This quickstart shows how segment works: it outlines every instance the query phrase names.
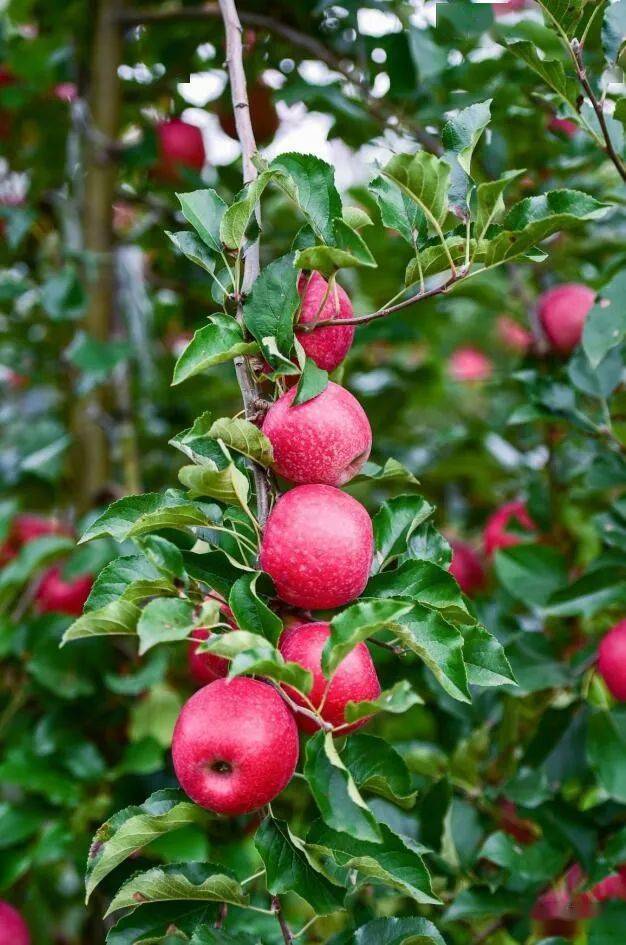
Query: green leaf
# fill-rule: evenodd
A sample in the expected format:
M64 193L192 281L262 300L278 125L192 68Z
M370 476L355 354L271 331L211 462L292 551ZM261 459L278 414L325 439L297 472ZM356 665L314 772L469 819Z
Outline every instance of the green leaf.
M192 552L183 552L183 558L187 572L191 578L205 585L210 589L215 590L223 596L228 597L232 586L241 574L241 569L234 564L222 550L214 550L207 553L199 554Z
M342 908L346 889L335 885L323 875L304 842L292 833L287 822L268 817L262 821L255 837L255 845L266 867L266 879L268 891L273 895L279 895L286 892L292 891L311 906L318 915L326 915Z
M334 181L334 170L331 165L312 155L293 153L285 153L274 159L270 165L270 170L282 171L286 178L281 179L283 188L298 205L315 232L324 242L333 243L333 221L342 216L342 203Z
M107 934L106 945L185 945L189 938L202 922L215 922L217 909L212 903L183 902L178 904L168 903L152 903L125 915L120 918Z
M86 885L87 901L96 887L109 873L130 856L158 837L184 826L198 822L202 814L198 807L186 799L181 791L168 789L155 792L141 805L128 807L116 813L98 829L94 837L89 853L86 872Z
M588 932L587 945L620 945L626 921L626 903L614 901L603 903L601 912L590 920L588 924ZM561 945L560 941L553 942L539 943L539 945ZM564 939L562 945L567 945Z
M172 385L176 385L204 371L209 367L231 360L240 355L252 354L258 351L258 344L245 341L241 327L232 317L221 314L214 314L209 317L209 323L195 332L191 341L178 359L174 369Z
M341 754L342 759L359 789L378 795L405 809L410 809L415 803L416 792L411 790L411 779L406 763L398 752L384 739L361 733L353 733L347 740Z
M475 232L477 240L483 240L489 227L503 215L505 210L503 195L509 185L521 177L526 172L522 170L513 170L506 173L498 180L480 183L476 188L477 206L476 213Z
M394 156L384 169L384 175L398 184L422 210L431 224L437 228L444 224L448 211L448 192L450 180L450 167L448 163L425 151L421 151L413 156L402 154Z
M585 320L582 344L593 369L597 368L609 351L621 344L626 336L626 273L622 269L613 278L610 283L601 290L601 297L589 312Z
M258 581L261 576L261 572L253 572L242 575L233 585L228 598L228 603L238 627L242 630L259 635L274 644L278 642L283 626L281 619L269 608L259 596L256 587Z
M215 259L207 249L205 244L192 231L181 231L174 233L165 230L166 234L174 245L185 257L211 274L214 274L216 263Z
M543 609L544 614L552 616L577 616L590 617L610 606L626 606L626 588L624 584L624 573L620 568L600 567L584 575L567 588L565 588L552 596Z
M230 660L229 677L245 674L265 676L293 687L303 693L308 693L312 685L312 674L297 663L285 661L281 654L270 642L260 635L243 630L237 630L219 635L213 635L201 645L200 651L213 653Z
M381 571L393 560L406 552L411 537L416 528L432 515L434 508L421 495L401 495L383 503L380 509L373 518L373 525L375 549L375 556L373 566L373 574Z
M74 540L65 536L57 535L44 535L25 544L14 559L0 569L0 601L8 602L20 588L40 572L43 568L64 557L75 548Z
M379 207L383 224L387 227L397 230L401 237L411 246L416 246L419 234L425 235L426 221L422 209L394 182L382 176L378 176L369 185L374 194Z
M201 614L196 614L196 609L190 601L176 598L155 598L149 602L143 611L137 625L137 631L139 638L139 655L143 655L150 649L158 644L185 640L196 626L211 627L219 621L219 606L216 601L206 601Z
M569 851L562 844L557 848L543 838L530 845L522 845L501 830L489 836L476 856L485 859L505 870L526 884L535 883L546 883L563 870L569 857Z
M393 458L389 458L382 467L372 462L365 463L358 475L352 481L354 485L363 482L372 482L376 484L387 484L396 483L411 486L418 486L419 482L411 472L399 462Z
M467 673L463 657L463 637L460 631L445 620L443 615L416 604L409 613L400 618L400 628L395 632L403 644L420 657L449 695L458 700L465 702L470 702Z
M309 739L306 748L306 758L304 768L304 773L316 803L326 824L336 830L349 832L354 838L380 843L382 839L380 829L372 813L362 798L350 773L343 763L337 751L331 734L319 731Z
M587 753L589 762L600 784L609 796L620 804L626 803L626 708L621 706L611 711L599 710L592 712L588 722Z
M124 883L111 902L107 911L105 917L120 909L133 908L149 903L163 901L190 900L224 902L238 906L247 906L249 898L234 876L220 867L208 863L190 862L188 863L176 863L153 868L136 874Z
M271 443L258 427L249 421L241 418L221 418L213 422L208 432L208 436L222 441L230 448L235 450L262 466L267 467L271 466L274 458Z
M100 609L87 612L73 622L65 632L62 639L62 645L74 640L96 636L123 635L135 635L137 625L141 612L135 604L121 598L112 601Z
M228 505L240 505L245 511L248 507L248 501L250 488L247 476L237 468L232 461L223 469L211 469L205 466L189 465L183 467L179 470L178 477L182 484L186 486L192 497L206 496Z
M409 560L394 570L383 572L372 577L368 583L363 596L414 600L423 605L442 611L447 618L472 624L476 621L470 616L457 583L449 573L431 562L418 560Z
M429 873L420 854L420 849L412 840L397 835L384 824L379 825L383 841L379 844L356 839L348 834L332 830L320 821L315 821L307 834L307 843L321 858L330 857L339 867L358 870L361 883L378 882L396 889L402 894L421 904L438 904L439 900L433 894Z
M367 226L373 225L373 221L366 211L360 207L348 206L343 208L342 220L352 229L357 230Z
M381 918L371 921L357 929L353 937L353 945L445 945L444 940L431 921L421 918L411 917L405 918Z
M135 604L156 594L164 594L175 589L173 583L142 555L130 555L116 558L105 566L96 579L85 605L85 612L97 611L120 598Z
M183 194L177 194L184 216L194 228L202 240L209 248L218 253L221 251L220 228L221 221L226 209L226 205L220 196L213 189L206 189Z
M548 22L552 25L558 25L562 31L569 36L573 36L582 17L585 7L589 0L538 0L539 4L546 14Z
M408 602L392 600L362 600L346 608L333 618L330 624L330 635L322 654L322 666L325 676L330 677L342 661L358 643L368 638L380 630L388 628L396 632L398 619L410 610L412 605Z
M421 697L414 691L406 680L401 680L391 688L382 692L376 699L357 702L348 702L345 711L345 718L347 722L353 722L383 712L395 714L402 714L415 705L424 703Z
M509 914L515 915L520 914L528 915L532 906L532 899L527 901L517 892L511 892L504 889L494 890L490 888L474 886L459 893L445 914L446 921L451 922L466 919L492 918Z
M495 569L499 580L510 594L516 599L531 607L542 607L560 589L567 584L567 563L560 554L547 546L535 544L520 544L509 548L497 550L495 557Z
M450 200L457 208L466 205L472 177L471 166L473 155L476 147L490 121L491 115L490 109L491 99L484 102L476 103L459 111L454 117L447 122L442 131L442 142L445 149L444 157L451 167L451 177Z
M136 701L131 708L129 734L132 742L141 742L147 739L157 742L163 749L170 749L174 728L183 704L183 699L180 694L166 683L161 683L153 686L143 699Z
M268 339L274 339L279 355L289 358L293 344L293 323L300 299L297 288L297 272L294 266L294 256L289 254L276 259L264 268L254 283L243 307L244 320L248 330L262 347L264 353L272 364L272 355L268 348Z
M326 371L318 367L314 360L310 358L306 358L303 370L299 380L294 401L294 405L300 405L305 403L319 395L327 387L329 378Z
M166 528L187 528L207 524L207 516L198 505L190 501L180 490L169 489L161 493L150 493L133 496L128 496L113 503L90 525L80 539L79 544L109 535L119 542L131 537Z
M498 686L517 682L515 678L503 648L499 641L483 626L477 624L471 627L463 628L463 657L465 664L469 683L483 687Z
M507 47L512 54L519 58L532 68L555 93L576 113L577 105L578 87L574 79L567 77L563 63L560 59L541 58L535 44L527 41L510 42Z

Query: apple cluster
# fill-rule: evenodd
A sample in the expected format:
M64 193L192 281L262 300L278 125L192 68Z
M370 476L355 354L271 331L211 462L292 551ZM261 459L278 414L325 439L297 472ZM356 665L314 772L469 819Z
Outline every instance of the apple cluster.
M348 725L344 716L347 703L375 699L382 690L366 643L357 644L328 679L322 671L322 653L331 633L329 623L305 617L309 612L338 608L355 600L366 587L373 559L373 532L370 517L363 505L339 488L355 476L369 457L372 443L371 426L361 405L346 389L331 381L321 393L304 403L296 404L296 387L287 390L269 407L261 428L273 447L275 473L292 486L277 499L263 530L258 564L272 579L279 599L302 616L292 618L278 641L278 650L287 662L298 664L312 674L312 687L307 696L287 685L282 689L266 681L247 677L227 678L229 663L224 658L201 651L201 643L211 635L207 628L196 631L189 649L189 668L198 682L207 683L190 698L181 711L173 736L173 765L182 788L200 806L228 816L252 811L270 802L292 779L299 757L298 728L311 734L322 726L336 734L346 734L364 724L366 719ZM352 305L344 290L315 273L300 278L300 326L318 320L337 320L338 324L296 332L308 356L323 370L332 371L343 361L352 343L354 328L340 323L352 315ZM224 603L221 610L226 622L236 629L231 611Z

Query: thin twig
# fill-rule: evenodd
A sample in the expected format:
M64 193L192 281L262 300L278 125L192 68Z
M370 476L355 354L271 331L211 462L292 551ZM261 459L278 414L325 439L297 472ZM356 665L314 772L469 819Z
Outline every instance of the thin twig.
M442 154L442 148L438 140L412 119L397 113L381 99L375 97L366 79L360 75L354 63L339 56L318 40L270 16L250 11L239 11L239 19L242 24L267 30L289 43L309 53L315 58L323 62L357 88L363 97L369 113L385 127L394 120L412 134L425 150L435 154ZM193 7L184 7L129 9L121 13L120 22L124 25L131 26L189 20L200 20L219 16L221 3L210 2Z
M598 120L605 144L604 149L607 155L615 166L623 181L626 181L626 166L615 149L607 124L604 109L592 88L587 76L583 58L583 48L577 39L572 39L571 45L577 76L583 88L589 99Z
M242 149L243 173L244 183L249 183L258 177L253 161L253 156L257 149L251 122L243 60L242 28L234 0L219 0L219 6L224 24L226 39L227 63L231 89L231 95L237 133ZM255 381L247 359L240 356L234 359L235 371L242 395L246 419L251 419L255 412L255 404L260 396L260 391ZM265 470L258 464L251 462L255 484L258 522L263 527L270 511L271 495L269 481ZM249 290L260 272L259 251L259 239L248 248L245 258L242 291L245 295ZM243 326L243 310L240 296L237 307L237 319Z
M333 725L325 720L317 713L297 703L291 699L282 687L268 679L267 682L274 687L279 694L294 712L305 716L310 719L319 727L326 731L333 731Z
M280 899L278 896L272 896L272 907L280 926L285 945L292 945L293 939L293 935L285 920Z

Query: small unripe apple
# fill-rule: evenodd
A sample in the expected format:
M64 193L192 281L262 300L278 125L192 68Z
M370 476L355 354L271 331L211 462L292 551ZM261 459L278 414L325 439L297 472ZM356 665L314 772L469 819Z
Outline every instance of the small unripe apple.
M626 701L626 619L617 623L603 638L598 648L598 670L611 694L619 701Z
M41 613L53 612L65 614L71 616L80 616L93 584L93 578L90 574L67 580L63 579L61 569L57 567L53 567L44 573L35 592L35 601L37 610Z
M531 348L533 341L533 337L531 332L526 329L511 317L506 315L501 315L497 321L497 328L498 336L502 344L511 351L520 354L524 354Z
M175 118L158 124L156 128L159 156L156 172L163 179L175 182L180 179L180 172L183 167L199 172L203 169L206 157L202 134L199 128L180 119Z
M299 485L279 498L268 519L261 542L260 565L271 577L281 600L300 608L316 610L339 607L357 598L367 583L373 557L373 531L370 518L365 508L355 499L330 485Z
M450 374L455 381L462 382L481 382L489 379L493 372L493 365L490 359L480 350L470 347L463 347L453 352L449 359L448 365Z
M346 483L355 476L369 457L372 443L372 432L367 416L358 401L343 387L331 382L319 395L303 404L292 406L297 391L294 387L280 397L270 408L261 428L272 444L274 455L274 469L282 477L296 483L322 483L338 486Z
M0 900L0 945L30 945L30 936L28 928L20 913L11 905L7 901Z
M232 679L219 679L197 691L183 706L174 730L172 749L174 768L181 787L194 802L211 811L232 816L250 812L272 801L290 781L295 771L299 754L298 731L292 713L276 690L266 683L246 677L236 677Z
M485 551L488 556L493 555L496 550L511 547L519 544L522 539L520 535L508 529L512 525L530 533L536 531L536 526L528 513L525 503L521 501L512 501L503 505L488 518L483 533Z
M470 545L464 542L456 540L450 542L453 551L453 555L449 570L456 580L464 594L470 596L481 589L484 584L485 576L480 558Z
M277 645L286 661L295 662L311 672L313 677L313 687L306 697L320 712L321 717L336 728L345 725L345 709L348 702L358 702L375 699L380 695L381 689L373 661L365 643L359 643L341 662L329 680L322 672L321 662L323 649L330 636L330 625L324 622L293 625L284 630ZM297 725L306 732L314 732L318 727L314 720L296 712ZM363 726L369 720L365 718L341 729L338 734L344 735ZM307 703L297 691L287 687L290 697L299 704L306 707Z
M279 126L279 121L273 101L270 89L262 82L256 82L248 88L248 97L251 122L254 135L257 144L265 144L272 140ZM218 112L218 117L222 130L230 137L236 139L237 135L235 119L230 103Z
M337 282L328 292L328 283L320 273L314 272L308 275L301 274L298 285L301 301L298 324L304 325L319 321L331 319L338 322L337 326L332 325L314 329L308 332L296 330L296 336L302 345L306 354L321 368L329 372L335 370L348 354L354 338L355 330L354 325L340 325L342 319L353 318L354 312L350 299L344 289Z
M585 285L574 283L570 283L557 286L547 291L539 298L538 313L545 334L553 349L562 354L569 355L581 340L585 320L595 301L595 292Z

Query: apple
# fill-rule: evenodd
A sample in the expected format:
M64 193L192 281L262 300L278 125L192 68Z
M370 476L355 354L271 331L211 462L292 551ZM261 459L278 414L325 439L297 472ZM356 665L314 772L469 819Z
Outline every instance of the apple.
M80 616L93 584L93 576L85 575L67 581L63 579L60 567L52 567L43 574L35 593L36 608L40 613L55 612L61 613L71 616Z
M504 832L515 839L520 845L527 845L532 843L537 838L538 832L534 823L530 820L524 819L519 816L516 805L511 801L505 798L501 798L498 803L498 815L497 820L499 828Z
M297 483L322 483L338 486L346 483L355 476L369 457L372 443L372 432L366 413L354 396L341 386L331 382L320 394L303 404L293 406L296 388L289 390L272 404L262 424L262 430L272 444L274 455L274 470L287 480Z
M556 352L567 355L579 344L582 336L585 319L595 302L595 292L585 285L573 283L556 286L544 293L540 298L538 304L538 314L545 334L552 347Z
M41 537L54 534L72 536L72 530L64 523L54 518L50 518L34 514L21 514L14 519L11 529L11 539L14 544L19 547Z
M202 134L199 128L180 119L175 118L159 123L156 127L159 157L156 171L158 176L165 180L174 182L180 180L180 172L183 167L199 172L203 169L206 157Z
M450 374L455 381L462 382L481 382L489 379L493 372L493 365L490 359L481 351L472 347L462 347L453 352L449 359L448 366Z
M279 498L268 518L262 539L259 559L261 568L271 576L281 600L300 608L316 610L339 607L357 598L366 586L373 558L373 531L370 518L364 506L352 497L331 486L319 484L310 484L296 487Z
M470 545L462 541L454 540L450 542L453 554L449 570L459 585L464 594L470 596L481 588L484 584L485 577L483 568L480 558Z
M273 101L270 89L262 82L256 82L249 87L248 94L251 121L254 135L257 144L264 144L272 140L279 126L279 121ZM218 112L218 118L222 129L230 138L238 139L234 115L229 101L229 107L225 107Z
M620 866L617 873L613 873L594 885L591 891L591 895L598 902L613 900L617 900L626 901L626 867Z
M565 118L560 118L555 115L551 117L548 127L554 133L571 139L577 134L579 127L575 121Z
M0 945L30 945L30 936L28 928L25 922L18 911L6 901L0 900Z
M539 896L534 905L531 914L532 918L539 921L540 931L545 935L571 937L577 933L580 920L591 918L596 914L597 908L590 892L580 891L580 887L584 884L585 878L580 867L576 864L570 868L562 879Z
M301 274L298 285L301 301L298 323L302 325L324 320L334 320L339 321L353 317L354 311L350 300L344 289L335 282L327 296L328 283L320 273L314 272L308 275ZM348 354L354 338L356 328L352 325L322 327L306 332L296 330L296 336L302 345L306 354L321 368L329 372L335 370Z
M212 636L211 632L205 628L197 628L191 635L191 641L188 648L188 666L190 674L196 682L205 685L219 678L227 677L229 664L227 659L208 652L198 652L200 642L205 640Z
M507 529L512 523L530 533L536 531L536 526L528 513L525 503L521 501L513 501L504 504L489 517L486 522L483 535L485 552L489 556L493 555L497 549L511 547L520 543L521 536Z
M321 662L323 649L330 636L330 624L323 622L299 624L286 628L281 635L278 648L286 661L295 662L311 672L313 677L313 687L306 697L320 712L321 717L336 728L343 726L338 734L345 735L363 726L369 720L365 718L345 727L345 710L347 703L375 699L380 695L381 689L373 661L365 642L359 643L341 662L329 680L322 672ZM296 713L296 720L300 728L307 732L314 732L318 727L314 721L306 716ZM286 687L291 698L299 704L306 707L307 703L300 693L290 687Z
M194 802L211 811L232 816L253 811L272 801L290 781L295 771L299 753L298 731L293 715L280 695L267 683L247 677L237 677L230 679L219 679L197 691L184 705L177 720L173 735L172 752L174 768L181 787Z
M504 2L493 2L492 5L496 16L502 16L509 13L521 11L526 8L527 4L526 0L504 0Z
M506 315L501 315L497 321L497 330L498 336L502 344L512 352L520 354L525 354L532 347L533 341L532 333L526 329L511 317Z
M603 638L598 648L598 671L614 698L620 701L626 701L626 619L617 623Z

